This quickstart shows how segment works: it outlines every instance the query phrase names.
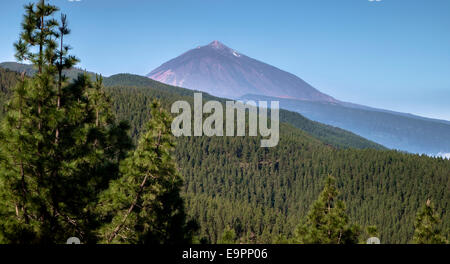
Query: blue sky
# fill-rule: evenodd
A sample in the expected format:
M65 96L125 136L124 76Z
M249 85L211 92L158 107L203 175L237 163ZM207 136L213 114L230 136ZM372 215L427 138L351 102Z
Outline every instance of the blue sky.
M74 48L73 52L81 59L80 67L107 75L124 72L144 75L164 62L198 45L205 45L216 39L242 53L297 75L318 89L341 100L425 116L450 120L450 15L450 0L383 0L379 2L364 0L321 0L273 1L186 0L82 0L78 2L66 0L52 0L68 15L72 34L69 41ZM0 61L12 61L14 52L11 44L18 38L23 4L32 0L2 0L0 11Z

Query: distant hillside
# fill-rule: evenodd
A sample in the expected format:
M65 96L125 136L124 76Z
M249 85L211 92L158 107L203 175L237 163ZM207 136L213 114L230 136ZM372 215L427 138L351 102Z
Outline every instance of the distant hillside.
M28 76L30 76L37 72L37 69L34 69L32 65L14 62L4 62L0 63L0 68L4 68L13 71L21 73L24 72ZM66 77L70 79L74 79L80 74L82 74L86 72L88 75L95 76L95 73L90 72L83 70L79 68L75 68L68 70L64 70L63 73Z
M227 98L271 98L271 100L280 100L280 107L288 110L297 112L312 120L349 131L392 149L397 149L413 153L424 153L433 155L439 153L450 153L450 121L433 119L345 102L339 100L321 92L317 88L312 86L299 77L270 65L247 56L214 40L212 43L192 49L166 62L148 74L149 78L168 84L206 92L212 95Z
M321 124L310 120L297 113L284 110L280 110L280 121L288 123L307 132L325 143L336 147L345 148L362 148L384 149L383 146L365 139L352 133L339 128ZM169 94L174 94L178 96L184 96L190 98L193 96L193 91L191 90L168 85L152 80L143 76L128 74L119 74L104 78L104 86L144 87L156 89ZM217 100L222 102L226 100L226 99L214 97L205 93L203 96L205 100ZM0 73L0 76L5 76L6 73L13 76L19 76L18 73L2 69L4 73ZM5 98L5 93L0 98ZM28 67L24 66L25 70ZM8 85L4 85L6 88Z
M20 74L14 71L8 70L9 69L0 68L0 116L1 118L2 114L6 100L10 97L11 87L15 86L19 80L20 76Z
M384 147L380 145L365 139L352 133L339 128L318 123L310 120L297 113L284 110L280 110L280 121L285 122L303 130L324 142L325 143L338 147L345 148L351 147L356 148L365 148L384 149ZM129 74L118 74L104 79L104 84L107 86L123 86L144 87L161 90L181 96L192 97L194 91L187 89L164 84L142 76ZM215 97L205 93L203 95L204 100L217 100L223 102L227 99Z
M19 80L20 76L20 74L18 72L6 69L0 67L0 92L4 93L8 93L9 92L11 87L14 87Z
M104 78L103 84L106 86L117 86L140 87L150 87L164 91L175 93L179 95L186 96L192 96L193 90L177 87L165 84L148 78L143 76L124 73L116 74L106 78ZM210 95L205 94L206 97Z
M401 115L392 112L384 111L367 110L358 108L342 106L341 104L275 98L257 95L247 95L240 98L242 99L257 100L279 100L281 108L297 112L310 119L318 122L342 128L392 149L404 150L413 153L427 154L450 153L450 124L444 121L440 122L435 120L424 118L418 118L414 116Z

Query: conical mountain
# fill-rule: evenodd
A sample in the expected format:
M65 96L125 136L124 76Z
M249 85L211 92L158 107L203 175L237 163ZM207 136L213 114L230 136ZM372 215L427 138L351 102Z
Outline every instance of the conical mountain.
M240 53L233 49L226 46L218 41L214 41L209 44L192 49L177 57L163 64L147 75L150 78L168 84L203 91L211 94L217 96L229 98L236 98L248 94L262 95L276 97L314 101L337 102L334 98L322 93L298 77L294 75Z

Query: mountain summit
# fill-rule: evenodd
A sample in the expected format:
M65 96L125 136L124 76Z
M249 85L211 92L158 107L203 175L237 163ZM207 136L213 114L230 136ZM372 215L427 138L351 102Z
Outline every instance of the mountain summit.
M229 51L229 48L220 42L216 40L215 40L208 45L209 46L213 48L220 49L228 49Z
M231 98L236 98L248 94L253 94L284 98L297 99L311 101L338 102L334 98L322 93L298 77L282 70L244 55L216 40L205 46L202 46L192 49L177 57L163 64L148 74L147 77L168 84L206 92L216 96Z
M450 121L438 120L340 101L319 91L298 77L275 67L251 58L217 41L213 41L208 45L195 48L163 64L148 75L152 79L168 84L206 92L213 95L232 99L247 100L279 100L282 108L299 113L312 120L347 130L392 149L397 149L414 153L422 153L446 156L441 153L450 153Z

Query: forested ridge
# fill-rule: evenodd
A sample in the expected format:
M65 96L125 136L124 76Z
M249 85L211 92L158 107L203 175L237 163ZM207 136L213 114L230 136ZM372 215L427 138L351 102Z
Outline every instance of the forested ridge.
M282 99L277 99L286 109L300 113L308 118L322 123L340 127L347 130L379 143L389 148L403 150L414 153L436 154L440 152L446 153L450 148L450 125L449 121L432 119L416 116L409 114L390 112L386 110L372 109L369 108L365 109L321 102L312 102L280 98ZM274 100L275 98L253 95L242 96L248 100Z
M11 93L11 89L16 86L16 85L19 80L20 76L17 72L2 68L0 68L0 109L3 113L3 107L5 103L5 101L9 98ZM1 113L0 112L0 116L2 116L2 113Z
M19 79L20 76L19 76L18 72L9 70L8 69L0 68L0 90L2 93L3 94L9 93L12 87L14 87L17 83Z
M449 218L450 161L386 150L343 148L324 143L318 138L285 123L280 124L280 143L276 148L259 148L259 138L247 137L178 137L175 152L177 165L184 179L183 195L186 199L186 209L189 216L200 222L200 236L213 243L219 242L224 230L232 229L236 234L236 242L248 242L271 243L281 236L292 237L296 227L307 212L323 186L324 179L330 174L336 177L342 198L346 203L352 221L363 226L377 225L383 243L406 243L412 239L415 214L427 198L433 200L443 220L440 225L448 236ZM192 103L192 91L142 79L138 76L124 74L106 78L107 91L111 96L114 111L118 120L126 120L130 122L132 138L136 141L143 126L150 118L149 108L153 99L158 99L167 110L175 100L185 100ZM287 112L280 115L286 118L292 117L299 127L310 124ZM204 94L204 100L217 99Z
M304 131L326 143L341 148L361 148L386 149L383 146L352 133L339 128L312 121L297 113L281 109L280 110L280 121L290 124ZM139 87L142 87L156 91L155 92L155 96L164 96L162 97L172 98L171 102L173 102L177 96L183 96L188 102L192 101L193 91L188 89L167 85L142 76L129 74L117 74L105 79L105 86L126 87L133 90L137 93L143 92ZM206 100L216 100L225 103L226 99L215 97L205 93L203 93L203 98ZM171 95L166 94L162 95L158 95L163 91L171 93Z
M352 220L364 226L377 225L384 243L405 243L411 240L414 229L413 225L416 212L428 198L434 201L443 219L442 226L448 233L450 217L448 213L450 197L450 161L442 159L403 153L395 151L368 149L360 150L351 148L344 149L324 144L318 139L290 125L282 123L280 127L280 143L276 148L259 148L259 138L247 137L181 137L177 139L176 156L178 166L185 179L184 195L187 199L187 211L199 220L202 234L212 242L217 242L226 227L234 228L238 236L245 240L254 233L258 242L271 242L280 234L291 235L299 221L304 217L311 203L318 195L328 174L335 176ZM192 98L186 90L178 88L182 95L176 94L169 90L153 86L141 87L129 87L121 86L108 88L113 100L114 108L119 118L129 120L132 128L132 134L139 133L140 127L150 117L147 110L152 98L158 98L168 110L173 101L183 99L191 102Z
M38 69L32 65L31 64L27 64L14 62L3 62L1 63L0 64L0 68L6 69L12 71L20 73L24 72L26 76L30 77L37 73ZM83 74L86 73L90 76L92 80L95 80L95 73L89 72L86 71L80 68L74 67L69 68L71 69L64 69L62 72L67 78L73 80L77 78L79 74Z
M280 109L280 121L288 123L307 132L325 143L341 148L362 148L385 149L385 147L361 137L357 135L339 128L312 121L295 112ZM168 85L155 81L143 76L128 74L119 74L104 78L104 85L109 87L113 86L117 87L119 86L134 89L135 93L140 93L142 89L138 87L144 87L155 92L154 96L162 96L166 98L172 98L171 102L175 101L175 98L182 96L188 101L192 101L192 90ZM217 100L225 103L225 99L212 96L208 94L203 94L204 100ZM16 64L20 66L15 67L9 66L10 68L26 71L32 66L20 64ZM74 78L75 74L84 73L78 69L68 70L70 78ZM10 75L9 79L18 79L19 75L15 72L5 69L11 73L15 73L15 75ZM135 122L131 122L133 134L133 138L138 134L134 127ZM94 78L93 73L87 72L90 77ZM121 110L122 117L127 120L128 116L123 115ZM2 67L0 63L0 70L6 71ZM166 94L158 95L164 91ZM0 97L2 98L5 96L3 93ZM126 112L130 111L126 109L122 110ZM4 88L7 87L5 82ZM0 71L0 76L3 74Z

